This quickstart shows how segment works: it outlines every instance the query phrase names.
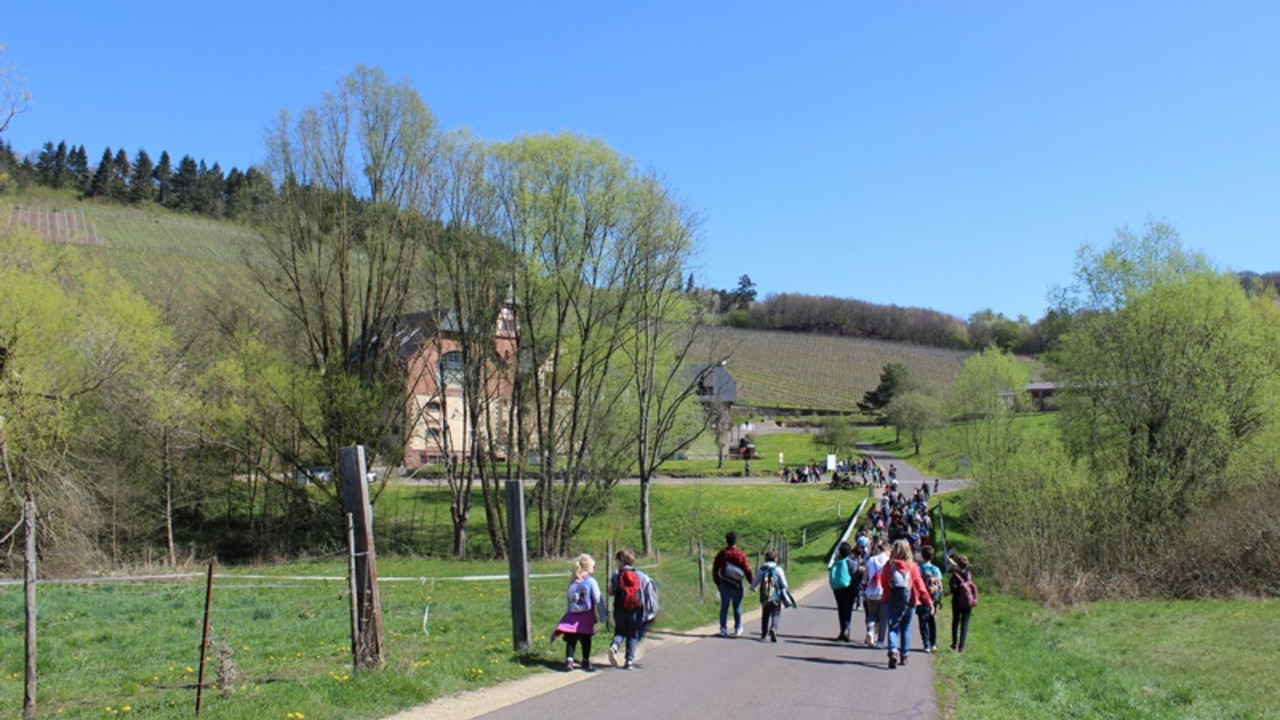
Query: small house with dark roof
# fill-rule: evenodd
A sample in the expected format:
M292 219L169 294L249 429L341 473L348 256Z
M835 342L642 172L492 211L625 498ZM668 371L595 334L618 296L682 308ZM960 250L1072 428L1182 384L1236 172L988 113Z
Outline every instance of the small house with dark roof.
M736 381L725 367L725 363L721 362L717 364L691 366L688 370L689 375L697 382L696 394L699 400L704 403L721 403L728 405L736 404L737 396Z

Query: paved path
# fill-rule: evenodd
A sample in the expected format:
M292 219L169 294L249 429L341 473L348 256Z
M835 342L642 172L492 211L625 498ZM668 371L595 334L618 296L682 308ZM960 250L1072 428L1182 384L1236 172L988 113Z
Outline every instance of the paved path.
M833 598L823 579L805 586L797 597L800 607L784 610L777 644L759 641L759 609L745 615L746 631L741 638L718 638L715 625L684 633L655 633L643 642L637 669L629 671L609 666L606 661L596 672L546 673L497 687L442 700L395 716L389 720L425 720L435 718L501 720L562 720L567 717L600 716L616 720L672 718L778 717L790 720L873 719L931 720L938 717L930 656L919 651L918 635L914 635L909 666L888 670L885 652L832 641L838 629ZM743 608L759 606L750 594ZM855 632L862 615L855 612ZM601 646L597 662L604 659ZM597 634L598 645L606 638Z
M718 638L716 624L681 633L655 632L643 642L635 671L613 668L603 659L608 636L598 633L595 644L597 671L550 672L452 697L400 713L387 720L427 720L435 718L501 720L548 720L597 715L615 720L670 718L777 717L790 720L873 719L935 720L938 716L930 655L920 652L918 628L913 618L910 664L889 671L885 651L832 641L838 630L834 601L824 579L818 579L794 593L801 606L785 610L777 644L759 641L759 606L752 592L744 602L746 631L741 638ZM909 491L927 479L916 468L873 446L860 444L859 450L876 458L882 465L897 464L900 486ZM959 489L967 481L941 478L940 491ZM854 615L854 637L861 637L862 613Z

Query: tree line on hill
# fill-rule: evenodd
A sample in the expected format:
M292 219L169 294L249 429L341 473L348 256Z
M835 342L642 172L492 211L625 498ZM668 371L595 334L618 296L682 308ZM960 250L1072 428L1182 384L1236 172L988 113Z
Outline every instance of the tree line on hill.
M48 140L38 152L19 159L7 144L0 142L0 171L6 172L8 181L19 187L37 185L54 189L72 189L85 198L135 205L153 202L170 209L212 217L243 220L260 219L264 206L275 199L275 189L270 179L258 168L251 167L244 171L234 167L226 174L216 161L211 166L186 154L174 165L168 152L164 150L155 161L145 149L139 149L131 159L125 150L105 148L97 165L91 165L85 145L68 145L64 139L56 144Z
M694 289L691 275L686 291L705 299L704 303L716 308L723 323L739 328L823 334L909 343L942 348L980 351L992 347L1023 356L1037 356L1052 349L1068 327L1068 313L1057 303L1052 304L1042 317L1034 322L1023 316L1012 319L989 308L974 312L966 319L925 308L878 304L862 300L795 293L778 293L757 301L756 287L748 275L742 275L736 288L728 289ZM1280 290L1280 272L1259 273L1244 271L1236 275L1241 285L1249 293Z

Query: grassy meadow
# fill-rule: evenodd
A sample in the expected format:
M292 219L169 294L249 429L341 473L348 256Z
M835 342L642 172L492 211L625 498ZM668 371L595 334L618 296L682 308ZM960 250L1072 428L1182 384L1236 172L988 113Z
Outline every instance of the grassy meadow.
M527 656L512 653L505 562L394 557L384 545L379 566L386 638L386 669L358 674L351 671L344 554L268 567L218 568L213 595L214 648L206 667L206 688L203 716L214 718L283 718L294 712L310 719L376 718L433 698L559 666L564 645L551 645L546 638L562 610L569 560L535 562L531 581L534 644ZM39 587L39 707L41 717L84 718L123 715L157 718L188 717L194 706L205 580L198 577L180 581L87 585L43 585ZM707 567L727 528L738 531L745 549L755 554L777 533L789 539L791 572L798 583L819 575L841 524L837 508L847 515L856 505L850 495L815 486L728 486L713 482L652 488L658 557L643 562L662 587L663 610L658 629L685 629L707 623L718 607L713 587L699 593L697 558L688 553L695 537L703 538ZM0 717L20 713L23 685L23 594L19 586L0 588ZM605 542L637 547L638 487L620 486L608 511L586 524L574 548L597 556L602 574ZM440 502L421 486L395 486L380 500L379 523L392 523L413 505ZM448 550L422 541L421 551L441 553ZM473 538L484 535L479 512Z

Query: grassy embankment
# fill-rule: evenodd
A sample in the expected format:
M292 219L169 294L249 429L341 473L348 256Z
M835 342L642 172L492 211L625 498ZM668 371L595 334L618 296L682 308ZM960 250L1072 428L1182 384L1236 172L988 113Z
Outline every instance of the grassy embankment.
M935 678L943 717L982 720L1097 718L1204 719L1280 717L1280 682L1272 672L1280 648L1280 603L1275 599L1176 601L1160 599L1101 601L1068 608L1045 608L983 582L981 549L964 517L964 493L943 496L949 543L973 559L982 593L980 605L974 612L967 651L962 655L943 651L935 657ZM907 461L924 465L933 458L942 473L967 470L957 465L959 426L927 435L918 459L907 454ZM950 600L939 617L940 647L950 643ZM891 429L879 428L863 436L895 450ZM1051 416L1033 416L1017 421L1041 428L1054 420Z
M1280 603L1275 600L1175 601L1156 599L1093 602L1070 608L1045 608L982 583L982 559L967 531L962 493L946 500L948 536L958 551L972 556L983 595L972 619L968 647L963 655L943 651L935 657L935 678L943 717L986 720L1097 718L1194 719L1256 719L1280 717L1280 683L1273 670L1280 651ZM940 646L945 648L950 640L950 606L939 617Z

